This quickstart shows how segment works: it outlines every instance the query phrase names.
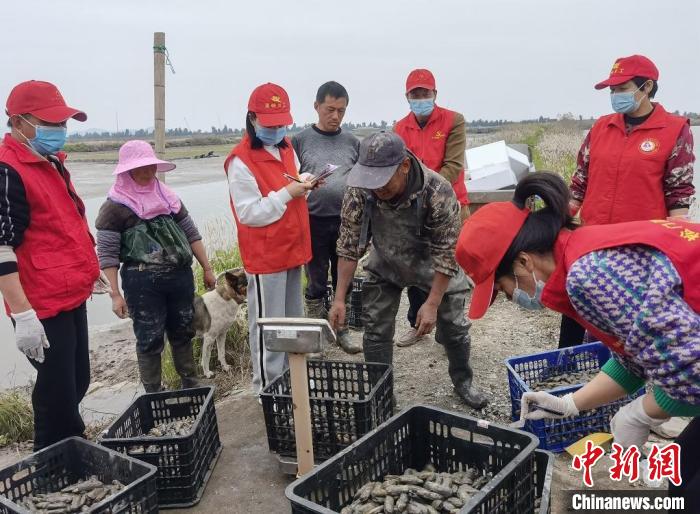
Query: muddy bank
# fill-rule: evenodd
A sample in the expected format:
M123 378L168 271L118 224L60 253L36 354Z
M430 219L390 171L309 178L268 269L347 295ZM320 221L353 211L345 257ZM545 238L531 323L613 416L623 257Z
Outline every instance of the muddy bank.
M175 170L165 173L165 180L167 184L175 189L188 185L199 184L226 180L223 167L224 156L205 159L184 159L172 161L178 166ZM114 180L112 173L116 165L112 163L107 163L71 161L70 156L66 163L77 191L82 198L86 199L105 196Z
M494 422L505 423L510 422L510 400L504 358L554 349L558 338L559 316L549 311L526 312L502 298L497 301L484 318L473 323L471 363L475 373L475 383L489 396L491 403L483 411L475 411L463 405L454 393L447 371L447 361L441 346L432 341L406 348L394 347L394 384L399 409L418 403L438 406ZM278 472L276 458L267 453L264 424L258 402L251 396L250 377L244 377L237 382L227 380L223 400L217 403L219 429L226 450L215 471L202 503L194 512L211 512L210 507L226 505L230 512L250 512L251 508L288 506L283 490L289 480ZM111 327L91 330L91 340L95 347L91 349L92 383L90 392L83 405L84 415L106 419L121 412L140 391L131 324L126 320ZM563 489L581 488L580 474L571 469L569 457L564 454L557 457L552 493L553 512L565 512ZM601 462L595 473L596 489L639 489L624 482L612 482L607 474L607 466ZM21 446L0 450L0 468L31 453L31 447ZM361 354L350 357L336 347L325 349L325 358L343 360L362 360ZM407 301L404 294L397 321L397 335L409 326L406 320ZM217 361L211 364L221 384L224 377ZM354 330L351 335L361 341L362 333ZM240 509L231 507L232 503L240 504ZM235 487L230 481L237 478Z

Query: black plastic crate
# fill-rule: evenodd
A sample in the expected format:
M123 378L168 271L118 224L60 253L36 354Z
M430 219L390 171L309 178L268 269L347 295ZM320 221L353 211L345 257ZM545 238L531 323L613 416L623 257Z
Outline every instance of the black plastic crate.
M536 497L540 502L539 509L535 510L536 514L551 514L551 489L555 457L552 453L542 450L535 450L535 473L534 473L536 492Z
M464 470L466 466L478 468L482 474L493 473L493 478L461 508L460 513L505 514L533 514L537 492L535 473L535 450L539 440L532 434L475 419L469 416L432 407L419 405L408 408L386 422L337 455L287 487L286 494L291 503L293 513L335 513L352 502L353 496L366 482L380 480L387 474L401 474L407 468L421 469L430 462L441 472L455 472Z
M100 443L115 450L153 465L157 467L158 500L161 508L188 507L198 503L221 451L221 447L213 398L214 387L197 388L145 394L138 397L132 404L101 436ZM145 437L150 429L161 423L182 419L190 417L197 417L189 435L168 437Z
M146 514L159 512L156 488L156 468L78 437L71 437L54 444L0 471L0 514L18 513L25 514L30 512L16 504L13 500L20 500L32 493L45 493L56 492L67 486L95 475L104 483L110 483L115 479L127 486L121 491L92 506L88 512L98 514Z
M512 407L512 419L517 420L520 416L520 403L523 393L532 390L531 386L543 379L575 372L588 371L598 371L610 357L610 350L600 342L594 342L573 347L508 358L505 360L508 376ZM644 392L643 388L638 391L621 399L588 411L583 411L577 416L560 419L527 420L524 429L537 435L540 440L540 448L556 452L564 451L567 447L590 433L610 431L610 420L620 408ZM579 389L583 384L559 386L548 390L552 395L561 396Z
M392 368L389 364L323 360L308 360L307 364L314 454L315 460L320 462L331 457L391 417L393 413L393 377ZM289 369L284 374L278 377L264 389L261 395L270 451L281 456L296 457L296 448Z
M353 328L362 328L364 324L362 320L363 307L362 296L362 290L364 281L364 277L353 277L352 290L350 296L350 306L348 320L349 326Z

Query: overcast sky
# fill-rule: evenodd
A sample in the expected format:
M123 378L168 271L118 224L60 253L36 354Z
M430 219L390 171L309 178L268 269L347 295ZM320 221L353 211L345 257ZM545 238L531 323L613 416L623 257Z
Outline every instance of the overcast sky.
M345 121L397 120L408 112L403 92L406 75L412 68L427 67L436 74L439 104L462 112L469 119L520 119L569 112L595 117L610 111L608 93L593 90L593 84L607 76L615 57L637 53L648 55L661 70L658 98L669 110L700 111L700 3L696 0L473 0L451 1L348 0L344 2L307 1L121 0L36 0L2 3L3 48L0 54L0 95L4 100L14 84L31 78L57 83L70 105L87 111L87 123L72 122L69 129L116 129L117 115L120 129L153 126L153 31L163 31L176 73L166 75L166 126L208 129L213 125L243 126L248 96L255 86L271 80L288 90L296 123L314 122L313 99L319 84L331 79L347 87L351 99Z

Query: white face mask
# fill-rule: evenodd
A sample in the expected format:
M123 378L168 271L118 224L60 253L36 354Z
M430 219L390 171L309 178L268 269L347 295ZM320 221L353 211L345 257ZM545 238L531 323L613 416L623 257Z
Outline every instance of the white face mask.
M538 279L533 270L532 275L536 285L534 294L531 298L526 292L519 288L517 275L514 274L516 285L512 295L512 301L521 307L527 310L540 310L544 308L543 304L541 302L542 293L546 283Z

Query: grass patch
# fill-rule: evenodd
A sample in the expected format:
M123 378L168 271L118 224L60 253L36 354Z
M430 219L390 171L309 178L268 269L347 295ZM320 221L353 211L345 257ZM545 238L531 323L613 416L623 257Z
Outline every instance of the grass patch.
M231 373L223 373L219 368L214 378L217 391L228 391L243 379L249 377L251 368L250 355L248 343L247 304L240 307L237 319L226 338L226 361L232 368ZM216 275L229 269L242 266L239 249L236 245L232 250L209 250L209 260ZM170 389L176 389L180 387L180 378L175 369L172 357L170 346L168 344L162 355L162 376L163 384ZM194 269L196 294L201 295L206 291L202 282L203 271L199 264L195 264ZM193 353L200 377L202 373L200 365L202 340L198 338L193 341ZM212 352L212 369L219 366L216 360L217 350L215 346Z
M532 126L530 130L524 132L524 135L520 143L527 144L531 151L533 163L537 170L545 168L545 163L541 152L538 147L542 139L545 132L545 126Z
M33 412L30 399L25 395L16 390L0 393L0 447L13 443L29 440L33 438Z
M200 155L209 153L210 151L219 156L226 156L230 152L235 143L225 143L212 145L208 144L172 147L166 147L165 152L164 159L168 160L193 158ZM69 154L70 161L75 162L101 162L110 163L118 161L118 147L114 149L94 150L87 151L82 147L83 143L79 143L75 145L66 145L65 151Z

